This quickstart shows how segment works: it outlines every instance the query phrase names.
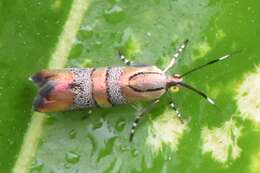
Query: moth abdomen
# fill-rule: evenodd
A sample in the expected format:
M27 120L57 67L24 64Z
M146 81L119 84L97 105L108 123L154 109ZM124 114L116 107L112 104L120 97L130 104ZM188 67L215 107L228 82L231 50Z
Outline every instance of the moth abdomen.
M66 110L73 104L73 94L69 88L70 85L73 81L73 77L69 71L65 70L42 70L31 77L32 81L39 87L39 91L34 101L33 108L33 109L40 112L52 112Z
M36 111L45 112L61 111L94 107L109 107L114 105L125 104L136 101L142 101L155 99L161 96L165 91L166 87L166 76L157 68L153 66L147 66L143 67L116 67L94 68L71 68L59 70L43 70L30 78L39 88L39 93L34 102L34 108Z

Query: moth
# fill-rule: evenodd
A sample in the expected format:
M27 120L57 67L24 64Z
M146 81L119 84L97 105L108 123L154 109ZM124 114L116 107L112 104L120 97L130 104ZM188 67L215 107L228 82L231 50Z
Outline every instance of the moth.
M53 112L79 109L97 107L110 107L116 105L127 104L139 101L149 101L151 102L147 107L143 108L133 122L130 134L130 140L132 140L137 126L141 118L159 102L160 97L173 88L183 87L195 92L207 100L209 103L214 104L213 100L209 98L206 94L189 85L183 81L183 77L206 66L210 65L228 58L232 55L228 54L197 67L183 74L169 74L167 73L176 63L184 49L187 48L188 40L185 40L177 49L170 62L164 69L151 65L138 64L128 60L120 51L119 53L119 57L126 66L115 67L91 68L69 68L53 70L47 69L32 75L30 79L38 86L39 90L38 94L34 100L33 107L35 111L44 112ZM176 107L174 101L169 104L176 112L178 117L181 117L180 113Z

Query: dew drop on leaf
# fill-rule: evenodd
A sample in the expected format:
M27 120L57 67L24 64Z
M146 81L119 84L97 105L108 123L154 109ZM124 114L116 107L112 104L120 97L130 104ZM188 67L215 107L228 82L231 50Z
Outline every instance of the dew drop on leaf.
M86 136L86 140L89 142L92 147L91 152L91 156L97 149L97 144L94 138L91 134L87 134Z
M103 122L99 121L93 123L93 128L94 130L97 129L101 128L103 124Z
M116 23L120 22L123 18L123 9L118 5L114 5L113 7L108 10L105 11L105 15L104 15L107 22L112 23Z
M137 149L133 149L132 151L132 155L135 157L139 155L139 151Z
M53 125L55 123L56 119L56 117L54 116L49 116L46 122L47 125Z
M65 160L69 163L73 164L77 163L80 159L80 155L74 152L70 151L71 152L67 152L65 156Z
M83 50L83 45L79 43L75 43L70 53L69 57L72 58L76 58L80 56Z
M129 151L130 149L129 145L121 145L120 150L123 151Z
M124 120L119 120L116 124L116 130L118 131L122 131L124 128L126 124Z
M77 133L78 132L74 129L72 129L71 131L70 129L69 135L70 139L74 139L76 137Z
M84 26L83 25L80 29L77 37L78 39L83 41L84 40L91 37L93 34L93 30L94 26L88 25Z

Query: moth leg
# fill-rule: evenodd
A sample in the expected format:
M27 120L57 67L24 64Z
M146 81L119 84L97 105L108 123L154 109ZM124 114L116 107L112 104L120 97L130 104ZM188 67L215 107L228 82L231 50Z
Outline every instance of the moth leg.
M146 64L142 64L136 63L127 59L122 53L121 51L118 51L118 55L119 59L126 65L129 66L139 67L148 66L150 66Z
M187 47L188 43L188 39L184 41L176 50L176 52L173 56L170 62L167 67L163 70L164 74L166 72L175 65L179 57L185 48Z
M129 139L130 141L131 142L134 136L136 129L139 124L141 118L143 118L145 114L151 110L159 101L159 99L158 99L156 100L155 100L152 102L147 106L140 111L140 113L135 119L132 125L132 126Z
M135 65L135 63L129 60L124 56L120 50L118 52L118 56L121 61L126 65L128 66L132 66L134 63Z
M176 105L172 100L169 105L170 105L170 109L171 107L176 113L178 118L180 119L181 123L184 123L182 117L182 116L178 109Z

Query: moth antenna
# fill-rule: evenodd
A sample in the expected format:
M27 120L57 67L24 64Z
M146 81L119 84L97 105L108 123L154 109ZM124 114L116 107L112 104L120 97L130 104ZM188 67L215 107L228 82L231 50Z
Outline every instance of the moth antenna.
M216 105L214 101L204 93L201 91L200 91L193 87L187 84L182 82L180 82L176 83L186 88L191 90L201 96L205 99L207 100L207 102L213 105Z
M179 76L181 77L181 78L188 75L189 74L199 70L209 65L214 64L218 62L232 57L233 55L241 52L241 50L234 52L230 54L227 54L219 58L211 60L212 61L207 62L207 63L194 68L195 69L192 69L186 72Z

